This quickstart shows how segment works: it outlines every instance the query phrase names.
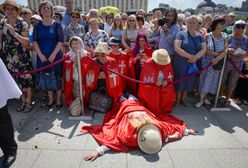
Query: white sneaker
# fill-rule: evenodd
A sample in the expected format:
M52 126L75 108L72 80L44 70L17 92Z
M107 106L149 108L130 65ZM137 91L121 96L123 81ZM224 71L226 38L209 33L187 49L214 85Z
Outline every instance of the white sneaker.
M203 105L203 102L199 102L195 104L195 107L199 108L200 107Z
M211 105L211 103L206 97L204 100L204 104L209 105Z

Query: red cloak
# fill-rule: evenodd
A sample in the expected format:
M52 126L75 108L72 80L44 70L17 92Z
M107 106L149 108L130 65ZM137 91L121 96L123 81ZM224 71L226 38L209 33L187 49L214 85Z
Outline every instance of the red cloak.
M137 136L138 138L138 130L131 122L135 114L139 113L143 116L147 118L151 119L152 123L158 127L160 131L162 139L164 143L166 139L170 141L180 139L183 135L186 128L186 124L181 120L169 114L164 115L158 118L152 113L148 110L139 102L132 100L127 100L122 102L110 112L106 114L103 125L99 126L85 126L81 128L81 132L86 132L91 133L98 143L106 146L112 150L116 151L127 152L133 150L138 149ZM178 135L177 137L172 139L168 139L168 135Z
M135 67L135 65L134 60L135 56L133 52L131 52L130 55L130 60L129 64L130 68L130 77L134 79L136 79L135 70L136 72ZM137 83L130 81L130 86L133 94L136 95L137 95L138 90L137 85L138 87ZM144 52L142 53L145 53L147 55L148 59L152 57L153 50L151 49L153 48L145 48ZM139 80L138 78L137 80Z
M98 90L98 77L101 70L101 68L105 73L105 79L107 92L108 96L112 97L115 103L117 102L122 94L122 84L121 77L107 70L102 69L101 67L96 61L96 59L92 60L89 59L91 58L86 58L86 59L82 61L83 80L85 91L84 101L87 103L89 99L89 96L90 92L93 92ZM112 58L108 57L107 56L108 61L104 64L104 66L109 68L117 72L118 72L117 62Z
M73 89L73 69L74 61L69 58L65 60L63 64L63 74L64 90L64 95L65 103L68 107L75 99L75 98L72 91ZM79 60L81 60L81 64L82 66L82 62L86 62L84 60L88 57L83 57ZM68 53L64 55L64 57L68 57L69 55L69 53ZM87 52L87 56L91 57L90 53Z
M120 54L116 55L111 52L109 53L109 57L114 58L117 62L118 69L119 73L120 73L126 76L129 76L129 57L126 53L122 52ZM123 89L124 91L127 87L127 80L124 78L122 78Z
M160 71L162 72L164 77L168 84L166 86L161 88L153 85L146 85L142 84L139 86L138 97L145 106L156 115L173 112L172 111L172 110L176 97L174 86L172 83L174 80L174 72L171 64L165 65L159 65L155 63L152 59L150 59L145 62L141 72L141 76L140 80L145 82L152 83L157 83L159 72Z

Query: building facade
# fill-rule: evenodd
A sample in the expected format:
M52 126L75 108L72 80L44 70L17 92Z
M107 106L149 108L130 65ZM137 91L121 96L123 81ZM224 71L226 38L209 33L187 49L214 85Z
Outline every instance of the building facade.
M75 8L78 9L82 10L82 13L88 13L90 9L94 8L98 9L101 7L108 6L112 6L117 7L123 12L131 11L135 11L139 9L144 9L146 12L148 9L148 0L74 0L75 4ZM28 0L28 4L29 8L37 10L40 2L44 0ZM63 5L63 0L49 0L55 5Z

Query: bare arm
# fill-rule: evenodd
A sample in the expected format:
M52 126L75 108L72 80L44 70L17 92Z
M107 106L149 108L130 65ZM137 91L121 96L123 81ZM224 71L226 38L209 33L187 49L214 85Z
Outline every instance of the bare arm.
M182 57L188 59L189 59L193 56L189 54L181 48L181 46L182 40L180 40L176 39L174 42L174 48L177 53Z

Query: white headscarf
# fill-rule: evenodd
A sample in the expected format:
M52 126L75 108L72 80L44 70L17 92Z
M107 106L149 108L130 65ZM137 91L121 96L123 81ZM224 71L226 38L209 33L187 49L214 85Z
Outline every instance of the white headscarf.
M70 49L69 54L72 59L73 57L77 56L77 52L73 51L72 46L71 48L71 43L72 39L77 39L78 42L79 40L81 48L80 53L81 57L83 57L87 55L87 51L85 50L84 49L84 44L81 38L77 36L74 36L70 38L69 43L69 47Z

